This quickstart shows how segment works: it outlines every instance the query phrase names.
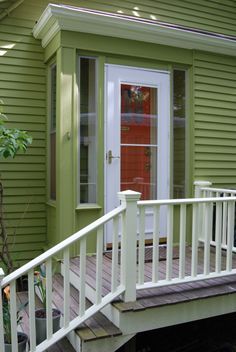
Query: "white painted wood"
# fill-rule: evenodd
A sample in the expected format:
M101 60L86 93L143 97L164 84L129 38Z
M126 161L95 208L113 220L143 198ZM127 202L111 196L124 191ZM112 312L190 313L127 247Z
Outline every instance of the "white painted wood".
M120 136L121 134L121 110L120 95L121 89L120 87L122 83L127 84L157 88L158 114L157 127L158 155L156 168L157 180L157 199L164 199L169 198L169 186L170 182L169 161L169 148L170 112L169 106L170 102L170 91L169 87L170 78L168 73L152 70L127 66L113 65L109 64L105 66L105 95L106 99L105 104L105 154L106 159L105 166L105 208L107 212L118 206L117 193L120 189L120 170L121 162L120 158L121 140ZM146 218L146 238L152 238L152 233L153 215L150 210L150 216ZM163 207L163 213L161 217L160 234L162 237L166 237L166 221L165 208ZM108 227L106 231L106 243L111 243L111 229ZM112 151L112 155L118 157L109 162L108 155L109 151Z
M198 206L197 204L193 204L192 211L192 251L191 270L191 274L194 278L197 274L198 256L198 243L197 224L200 220L198 217Z
M96 304L98 304L101 302L102 296L102 274L103 254L103 227L99 227L97 231L97 237L96 256Z
M12 351L17 352L18 352L18 348L17 331L17 307L16 288L16 282L15 280L10 283L10 306L11 324L11 335L12 347Z
M87 309L83 315L84 316L79 316L75 318L71 321L70 322L67 328L62 328L53 334L51 340L47 340L43 341L40 345L37 346L37 352L43 352L52 345L56 343L58 341L64 336L66 336L69 332L73 330L83 323L83 322L91 317L98 312L102 310L105 306L118 297L122 294L123 294L125 290L124 286L119 286L116 292L114 293L110 293L104 297L99 305L93 305Z
M125 286L124 302L132 301L136 301L136 271L137 249L137 200L140 199L141 194L137 192L131 191L125 191L118 193L120 201L121 199L122 204L126 206L126 210L125 215L123 226L124 226L122 234L121 245L122 249L121 254L121 284Z
M112 275L111 292L115 292L118 286L118 248L119 222L119 218L118 216L114 218L113 223L113 237L112 256Z
M5 352L4 341L4 332L3 317L2 305L3 306L2 294L0 294L0 351L1 351ZM5 275L3 270L4 269L0 268L0 287L2 287L1 285L2 279L3 279Z
M143 201L145 200L139 201L137 202L138 206L144 206L148 207L156 205L170 205L187 204L191 204L200 203L198 204L207 203L215 203L224 201L227 202L232 200L236 201L236 197L227 197L223 198L221 197L217 198L213 197L211 198L195 198L175 199L155 200L149 200Z
M145 251L145 208L143 207L139 207L139 237L138 256L138 283L140 284L144 283L144 271Z
M46 312L47 318L46 316L47 328L46 327L47 334L47 339L49 339L51 338L53 333L52 320L52 261L51 257L46 260Z
M235 203L233 200L232 202L228 202L228 211L227 234L227 251L226 266L226 270L230 272L232 269L232 253L234 238L234 224L235 218L234 214L235 210Z
M63 323L64 327L67 327L68 326L70 317L69 318L70 312L69 313L70 307L70 271L69 273L70 267L70 262L69 264L70 258L70 254L69 247L66 247L63 253L63 259L64 267L63 265L64 275L63 279L64 303L63 301L64 309L64 316Z
M154 209L154 216L153 243L153 251L152 274L152 282L157 282L159 278L159 242L160 222L160 208L159 206L155 206Z
M222 203L217 203L216 206L216 211L215 230L215 240L216 248L215 265L215 269L217 273L220 273L221 271L221 241L222 223Z
M184 204L183 203L180 207L180 234L179 253L179 278L182 279L185 277L185 262L186 254L185 256L186 246L186 205Z
M211 210L211 204L209 203L208 202L205 206L205 232L204 251L204 274L207 275L210 273L210 244L212 227L211 226L211 219L212 215Z
M173 207L172 205L168 205L167 216L168 214L167 223L167 249L166 268L166 280L168 281L172 279L172 270L173 252Z
M224 202L223 205L223 217L222 234L222 244L225 245L227 244L227 215L228 210L227 209L227 202ZM226 194L224 191L223 198L226 198Z
M29 335L31 350L34 351L35 351L36 347L36 340L35 321L35 294L34 275L34 269L33 269L28 272L28 294L29 318L29 329L30 333Z
M85 288L86 270L86 239L87 238L83 237L80 242L80 285L79 308L79 314L81 318L84 315L85 311Z
M165 280L160 280L156 283L154 283L150 281L145 283L141 285L137 284L136 287L137 290L142 290L154 288L174 285L179 284L188 283L205 280L210 279L227 276L234 275L236 274L236 269L233 269L229 272L226 270L221 271L220 273L212 272L207 275L203 274L199 274L195 277L191 276L186 276L182 279L178 278L179 277L173 278L171 279L173 280L169 280L163 279Z

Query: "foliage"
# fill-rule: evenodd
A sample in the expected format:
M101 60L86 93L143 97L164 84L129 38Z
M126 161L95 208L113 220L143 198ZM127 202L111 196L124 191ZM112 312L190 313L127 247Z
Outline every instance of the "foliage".
M4 337L5 343L11 344L11 322L10 303L10 287L8 284L3 290L3 315L4 333ZM18 310L17 313L16 317L17 319L17 325L19 325L20 324L22 320L22 316L20 316L20 312L28 303L27 301L26 303L21 305Z
M23 131L19 129L13 128L9 128L5 127L5 123L7 119L6 115L3 114L1 110L0 111L0 157L6 158L10 157L14 158L18 151L20 151L25 152L27 148L32 142L32 137L25 131ZM2 104L2 101L0 101L0 108Z
M10 157L14 158L18 152L25 152L27 148L32 142L32 137L25 131L19 129L13 128L8 128L4 125L8 118L3 113L3 103L0 99L0 158L6 159ZM14 268L12 259L9 250L9 245L7 233L6 226L4 219L3 206L3 186L0 181L0 234L1 244L0 255L0 259L3 263L8 273L12 272Z
M46 274L44 265L42 264L40 267L39 271L35 271L34 274L34 286L38 288L38 292L40 296L43 306L43 308L46 308Z

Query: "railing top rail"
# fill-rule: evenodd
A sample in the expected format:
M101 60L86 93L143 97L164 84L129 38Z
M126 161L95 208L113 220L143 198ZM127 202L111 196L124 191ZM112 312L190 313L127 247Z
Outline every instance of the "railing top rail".
M48 258L52 257L58 253L83 237L103 225L114 217L122 213L126 208L124 205L120 205L120 206L108 213L103 216L97 220L80 230L61 242L29 262L24 265L18 269L6 276L1 282L1 286L4 287L12 281L27 273L27 272L45 262Z
M210 191L214 192L227 193L236 194L236 189L232 190L233 189L216 188L208 187L201 187L200 189L203 191Z
M137 202L138 206L144 206L163 205L172 205L191 204L202 203L221 202L232 201L236 201L236 197L210 197L208 198L196 198L176 199L156 200L147 200L139 201Z

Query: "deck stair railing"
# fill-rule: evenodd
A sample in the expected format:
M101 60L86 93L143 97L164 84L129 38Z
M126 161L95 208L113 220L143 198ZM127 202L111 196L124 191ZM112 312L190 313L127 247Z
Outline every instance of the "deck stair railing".
M118 232L122 222L124 227L128 218L135 218L135 206L126 207L126 201L129 202L129 198L137 200L137 195L133 196L132 191L131 194L127 194L121 205L115 209L71 236L7 276L5 278L1 270L0 275L1 293L6 286L10 285L10 303L11 325L12 351L18 352L17 335L17 279L25 275L28 279L29 341L30 339L30 352L39 352L44 351L51 346L108 304L117 297L125 292L125 281L127 281L124 274L120 280L118 277ZM35 288L34 273L43 262L46 268L46 303L47 337L41 344L36 345L35 302ZM63 296L64 305L62 310L63 316L61 327L57 332L53 333L52 311L53 307L53 258L58 256L62 257L64 278L63 287L64 291ZM70 283L69 279L70 263L70 246L74 249L77 243L79 243L80 272L79 291L79 313L77 317L70 319ZM89 235L96 236L96 302L87 308L86 305L86 263L87 243ZM102 289L103 274L104 228L108 222L112 222L113 234L113 253L111 279L112 284L109 291L104 295ZM4 341L4 333L2 303L2 295L0 295L0 351L5 352ZM123 230L122 241L126 244L125 234L128 233ZM130 230L135 236L135 228Z
M233 274L236 270L233 265L232 255L234 231L235 205L236 197L232 196L166 200L139 201L141 194L133 191L124 191L117 194L122 204L115 209L76 233L12 273L5 277L1 278L1 289L10 284L10 302L12 342L12 351L18 352L17 341L17 298L16 285L17 279L24 275L28 276L28 297L30 352L41 352L48 348L116 298L122 295L124 301L136 301L137 290L187 282ZM47 339L36 346L34 272L44 262L46 267L47 327ZM63 301L63 317L60 329L53 334L52 323L53 295L53 274L52 263L55 256L61 256L63 261L64 286ZM70 319L70 247L75 248L79 242L79 315ZM86 290L88 271L86 254L89 236L96 236L96 270L95 301L88 309L86 305ZM103 254L104 234L107 228L112 229L112 249L111 280L104 276L104 258ZM152 253L152 262L148 264L149 275L147 275L145 264L145 230L147 217L152 216L152 238L153 242ZM161 218L166 211L167 223L166 257L161 266L159 238ZM215 241L216 261L211 263L211 242L214 205L216 207L215 218ZM227 224L226 229L226 250L222 248L222 236L223 210L224 204L227 204L226 211ZM2 309L2 298L0 294L0 351L4 352L4 335ZM204 252L203 262L204 266L203 272L199 271L199 237L204 238L203 248ZM186 244L191 242L191 268L186 265ZM174 254L176 249L175 244L177 244L177 260ZM103 282L106 282L106 292L104 293ZM198 225L204 223L203 227Z

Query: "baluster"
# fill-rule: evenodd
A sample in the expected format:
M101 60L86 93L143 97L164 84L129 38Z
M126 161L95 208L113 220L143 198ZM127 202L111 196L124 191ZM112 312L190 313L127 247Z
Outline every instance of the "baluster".
M186 204L181 204L180 209L180 240L179 257L180 255L179 262L179 278L182 279L185 277L185 259L186 241ZM197 209L197 204L196 207Z
M158 206L154 207L154 223L153 242L153 249L152 268L152 282L156 283L158 281L159 277L159 242L160 222L160 208L161 207Z
M167 214L168 214L167 221L167 252L166 271L166 280L171 280L172 278L172 269L173 251L173 205L168 205Z
M117 288L118 284L118 255L119 251L118 246L119 226L119 218L117 217L115 217L113 221L113 236L112 255L112 282L111 289L114 293Z
M235 203L234 201L230 201L229 203L228 201L228 213L227 232L227 252L226 265L226 269L227 271L231 271L232 269L232 255L234 236L234 217Z
M221 271L221 241L222 223L222 203L218 202L216 203L216 207L215 232L216 251L215 264L215 269L217 273L220 273Z
M79 312L80 316L83 316L85 311L85 289L86 271L86 237L83 237L80 242L80 287L79 306Z
M223 218L222 235L222 243L225 247L227 244L227 234L226 236L227 228L227 202L223 202ZM223 197L225 197L228 195L225 193L223 193Z
M34 277L34 269L33 269L28 272L28 286L29 312L29 321L30 337L29 335L30 340L31 350L34 351L36 347L36 335L35 316L35 296Z
M145 208L143 207L139 207L139 238L138 257L138 282L139 284L143 284L144 282L144 273L145 253Z
M18 352L18 346L17 327L17 306L16 287L16 282L15 280L10 283L10 307L11 331L11 335L12 351L17 352Z
M192 255L191 272L191 276L195 277L196 275L197 277L198 256L198 245L197 226L198 222L199 224L198 213L197 204L193 204L192 209L192 251Z
M97 233L97 237L96 264L96 304L98 304L101 302L102 296L102 273L103 253L103 226L102 226L98 228Z
M204 274L207 275L209 274L210 270L210 243L212 228L212 209L211 205L213 204L206 203L206 206L205 211L206 209L205 218L206 218L205 223L205 233L204 252Z
M46 311L47 331L47 339L51 338L53 332L52 323L52 260L50 257L46 262Z
M63 266L64 270L63 274L64 288L64 303L63 301L64 309L64 319L63 323L64 327L67 327L69 324L70 315L69 317L70 305L70 275L69 271L70 265L70 251L69 247L66 247L63 253Z
M3 319L3 315L2 306L3 308L2 291L1 282L4 277L4 272L2 268L0 268L0 285L1 289L0 296L0 351L5 351L4 344L4 330Z

